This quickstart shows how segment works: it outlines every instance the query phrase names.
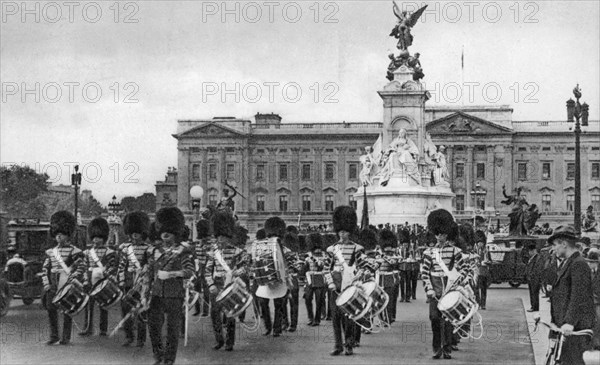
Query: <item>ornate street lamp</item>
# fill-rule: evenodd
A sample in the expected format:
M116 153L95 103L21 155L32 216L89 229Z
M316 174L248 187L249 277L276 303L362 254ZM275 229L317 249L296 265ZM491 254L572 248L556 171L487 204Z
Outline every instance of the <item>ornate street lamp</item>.
M192 208L194 216L192 223L191 236L191 240L194 241L194 235L196 234L195 229L195 223L199 217L199 213L201 205L201 200L203 196L204 192L203 187L196 185L190 189L190 196L192 200Z
M576 99L576 102L570 99L566 102L567 108L567 122L573 123L575 118L575 155L575 195L574 218L574 226L577 234L581 234L581 169L580 142L581 126L588 126L588 121L589 105L586 103L580 104L580 99L582 95L578 84L573 90L573 93Z

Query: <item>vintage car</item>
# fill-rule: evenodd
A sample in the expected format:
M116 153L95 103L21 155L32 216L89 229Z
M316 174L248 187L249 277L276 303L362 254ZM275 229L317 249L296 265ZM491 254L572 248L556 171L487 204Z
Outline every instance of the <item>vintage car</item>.
M487 247L492 261L489 265L489 276L490 274L489 284L500 284L506 282L514 288L518 288L522 284L527 284L526 271L526 266L529 259L529 254L526 248L533 243L540 249L544 246L547 238L542 236L496 236L492 243L488 243Z

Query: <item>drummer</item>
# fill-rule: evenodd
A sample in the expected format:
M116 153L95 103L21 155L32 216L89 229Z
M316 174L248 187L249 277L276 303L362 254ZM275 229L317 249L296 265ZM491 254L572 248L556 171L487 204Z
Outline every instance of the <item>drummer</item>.
M197 237L199 241L195 246L195 257L197 273L196 286L196 291L202 292L202 299L195 302L195 311L193 315L198 316L201 312L203 317L207 317L209 314L209 307L210 299L209 292L204 275L204 269L206 265L210 248L210 222L206 219L200 219L196 225Z
M380 256L378 261L380 265L379 269L380 271L380 285L389 296L389 302L386 309L387 313L387 317L390 322L390 324L395 322L397 305L396 304L399 292L398 288L399 280L399 275L394 274L396 273L398 268L398 257L395 255L396 251L396 247L394 247L395 240L386 240L381 242L382 246L382 255Z
M86 271L84 286L88 292L100 281L105 278L116 276L118 263L118 259L115 251L106 246L110 230L108 222L103 218L99 217L92 220L87 227L88 236L93 245L92 247L84 251ZM86 320L83 331L79 333L79 336L89 336L93 334L93 317L95 301L91 296L87 306ZM108 310L104 308L100 307L100 336L107 336L108 322Z
M359 234L358 240L363 247L364 251L364 255L361 255L356 258L358 273L355 277L354 284L363 284L363 283L375 281L380 264L378 260L379 254L377 250L377 235L371 229L364 229ZM359 326L355 325L354 342L354 347L359 347L361 340L361 333L371 334L371 332L363 329Z
M332 282L328 282L328 287L330 295L330 304L332 312L332 323L334 332L335 346L330 355L335 356L340 355L345 348L345 355L353 355L353 351L355 335L357 325L347 317L343 313L336 305L336 300L338 296L350 283L346 283L342 286L345 264L351 267L353 266L357 257L361 255L363 251L363 247L349 240L349 236L357 229L357 218L355 210L349 206L338 206L333 213L333 228L339 237L339 241L326 249L332 256L332 264L330 268L331 272ZM341 249L342 256L344 261L340 261L334 253L334 249ZM344 329L344 333L345 345L342 341L342 329ZM353 272L345 275L354 276Z
M57 244L54 248L49 249L45 251L45 259L43 264L42 277L44 288L44 295L42 299L48 312L50 328L50 337L46 344L53 345L59 342L58 325L58 309L53 300L58 291L71 279L81 277L85 269L83 252L78 248L74 246L69 242L76 229L76 220L72 213L65 211L58 211L51 216L50 223L50 235L56 240ZM60 344L65 345L69 344L71 338L72 324L72 318L68 315L63 315L63 328L62 339L60 339Z
M218 211L212 215L211 220L212 230L216 239L216 247L213 247L208 254L207 262L204 271L204 276L210 292L211 310L210 309L212 323L216 341L213 349L218 350L225 345L225 351L232 351L235 341L235 317L226 317L222 312L222 307L216 304L216 299L219 293L238 276L244 273L245 255L245 251L237 247L233 241L233 237L235 230L235 220L233 216L226 211ZM224 326L226 331L225 340L223 337L223 330Z
M426 293L429 300L429 315L433 336L433 359L439 359L442 355L444 359L451 359L451 343L453 330L451 323L444 319L437 306L449 282L448 274L443 268L442 263L447 270L452 271L455 267L460 275L465 276L467 270L463 261L461 250L453 245L458 235L458 228L451 213L443 209L439 209L430 213L427 219L428 229L435 235L437 242L435 247L424 252L423 264L421 268L421 275Z
M301 267L299 266L301 262L298 255L299 243L298 244L297 230L295 226L288 226L282 242L282 250L284 258L285 259L289 277L288 286L288 292L283 306L282 327L282 331L295 332L297 328L299 303L299 288L298 277ZM288 306L289 304L290 315L289 322L288 319Z
M321 280L314 280L310 282L307 279L304 295L305 302L309 319L308 326L319 326L320 324L323 307L324 285L325 285L323 276ZM322 246L322 238L320 233L312 233L309 235L310 251L305 260L305 271L309 275L322 273L327 256L324 252ZM315 310L313 315L313 296L315 303Z

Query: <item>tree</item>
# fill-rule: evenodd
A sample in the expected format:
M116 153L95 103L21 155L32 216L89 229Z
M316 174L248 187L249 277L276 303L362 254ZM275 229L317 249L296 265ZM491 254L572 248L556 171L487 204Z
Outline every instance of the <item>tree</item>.
M104 213L108 210L99 203L93 196L90 196L89 199L80 199L80 205L79 210L81 213L82 217L97 217Z
M18 217L37 218L44 219L46 215L46 207L43 194L47 192L47 185L48 175L39 173L27 166L13 165L9 167L4 166L0 167L0 208L8 213L8 217Z
M132 196L124 197L121 201L121 208L126 212L138 211L142 211L148 213L153 213L156 208L156 198L154 194L150 193L144 193L143 195L136 197L130 197Z

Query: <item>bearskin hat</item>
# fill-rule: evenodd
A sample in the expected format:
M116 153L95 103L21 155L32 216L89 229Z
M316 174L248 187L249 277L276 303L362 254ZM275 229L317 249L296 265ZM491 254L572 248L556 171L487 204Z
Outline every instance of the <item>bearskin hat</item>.
M234 230L234 238L233 236L236 245L241 248L244 248L248 239L248 231L246 228L239 225L235 225Z
M360 245L363 246L366 251L374 250L376 247L378 242L377 241L377 236L375 232L369 229L364 229L360 231L358 240Z
M92 220L89 224L87 228L88 237L91 241L95 237L101 237L104 241L108 240L110 230L109 225L106 219L99 217Z
M438 209L431 212L427 218L427 222L428 230L435 235L441 234L445 234L450 235L453 229L456 224L453 217L451 213L446 210L442 209Z
M125 235L130 235L136 233L143 235L147 235L149 229L150 221L148 216L146 213L139 211L129 213L124 217L123 222L123 227Z
M410 242L410 234L408 230L404 229L399 229L398 234L398 240L401 244L405 243Z
M68 211L58 211L51 216L50 223L50 233L53 238L59 233L66 234L64 235L70 236L74 233L77 226L76 219L72 213Z
M186 225L184 225L182 235L181 237L182 241L186 241L189 240L190 235L191 231L189 227Z
M317 233L313 233L309 234L309 240L310 244L309 248L311 252L312 251L318 249L323 249L323 240L321 234Z
M284 235L283 240L283 242L284 246L288 248L294 252L298 252L299 248L299 241L298 236L290 232L288 232Z
M299 232L297 227L292 225L288 225L290 226L287 226L286 231L287 232L298 235Z
M334 210L333 215L333 227L335 232L337 233L342 230L351 233L355 231L357 226L357 216L355 211L353 207L347 206L339 206Z
M458 237L457 241L460 241L460 243L463 247L460 248L464 250L467 248L473 246L474 242L474 235L473 228L471 224L465 223L467 224L462 224L458 226L458 233L459 237Z
M196 227L196 232L199 239L207 238L210 234L210 221L206 219L201 219L197 222Z
M387 229L385 229L380 232L380 240L382 248L392 247L393 248L397 247L398 243L398 241L395 234L391 231Z
M256 232L256 239L259 240L264 240L266 237L266 233L264 229L262 228Z
M156 222L152 222L149 227L148 238L153 244L156 241L161 239L160 234L159 234L156 226Z
M233 238L236 223L234 218L229 212L225 211L217 211L212 215L211 220L211 225L212 231L215 237L223 236L226 237Z
M269 217L265 222L264 227L267 237L275 236L279 237L283 237L286 232L286 225L284 221L279 217Z
M159 209L156 214L156 226L158 230L159 234L166 233L170 233L179 237L182 238L185 232L185 219L183 214L179 208L173 207L167 207Z

